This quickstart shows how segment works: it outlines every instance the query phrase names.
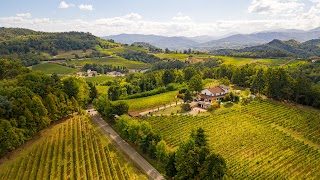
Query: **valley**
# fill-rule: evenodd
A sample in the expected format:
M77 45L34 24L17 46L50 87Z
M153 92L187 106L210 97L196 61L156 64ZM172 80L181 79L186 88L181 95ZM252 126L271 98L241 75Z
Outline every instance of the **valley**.
M304 43L293 41L273 40L266 44L235 50L226 49L214 51L204 51L188 48L181 50L159 47L147 42L136 42L125 44L112 40L101 39L89 33L72 32L64 33L48 33L22 29L6 28L0 30L0 35L5 34L0 42L1 59L0 64L0 154L2 158L0 168L0 179L182 179L319 179L320 137L320 71L318 49L320 41L314 40ZM119 147L121 143L125 144L127 151ZM184 39L183 44L191 41ZM30 143L34 137L40 137Z

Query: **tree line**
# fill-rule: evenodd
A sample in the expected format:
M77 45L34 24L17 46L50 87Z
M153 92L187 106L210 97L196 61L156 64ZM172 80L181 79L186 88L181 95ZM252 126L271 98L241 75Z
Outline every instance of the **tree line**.
M85 64L82 69L85 71L88 71L86 70L90 69L94 71L96 71L101 74L106 74L108 72L115 71L123 73L127 73L130 71L126 68L128 67L121 66L105 65L103 65L94 63L92 64Z
M302 104L320 108L320 84L317 82L313 82L312 79L308 78L308 74L293 68L287 67L263 67L256 65L252 64L250 65L246 65L241 67L237 67L232 65L222 65L219 67L213 69L212 76L215 78L223 78L231 81L231 82L240 86L251 88L251 92L265 95L270 98L278 100L287 100Z

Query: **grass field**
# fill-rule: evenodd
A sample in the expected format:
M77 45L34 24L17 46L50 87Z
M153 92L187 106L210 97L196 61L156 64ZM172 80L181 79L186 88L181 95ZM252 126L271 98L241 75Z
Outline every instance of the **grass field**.
M76 116L56 126L48 132L39 140L30 147L26 149L18 156L3 164L0 168L0 179L85 179L116 179L120 180L135 179L147 179L147 177L138 170L118 152L116 148L108 141L97 127L92 125L88 117L84 116Z
M178 100L175 96L179 93L176 91L170 91L172 92L168 92L152 96L151 96L140 98L126 100L122 100L128 103L129 107L129 112L155 108L158 107L163 106L164 104L168 105L170 103L174 102Z
M210 147L217 153L221 154L226 160L228 171L228 177L231 179L320 179L320 115L319 111L302 108L297 108L263 100L262 102L254 102L241 108L233 108L226 112L205 117L181 116L155 117L149 117L148 121L152 124L153 128L159 131L170 146L177 147L181 141L188 138L191 129L201 127L205 129L208 135Z
M46 74L52 74L54 73L63 75L70 74L76 72L78 72L78 70L76 69L64 66L50 63L42 63L44 64L39 64L32 66L32 70L34 71L37 70L41 71Z
M92 82L96 84L99 84L107 81L112 80L116 78L117 78L117 77L102 75L97 75L99 76L90 77L86 77L85 80L87 82Z
M79 65L92 64L94 63L104 65L123 66L128 68L129 69L144 69L148 68L148 65L144 63L135 61L130 61L120 57L114 56L115 57L107 58L98 58L79 60L73 60L67 63L72 64Z

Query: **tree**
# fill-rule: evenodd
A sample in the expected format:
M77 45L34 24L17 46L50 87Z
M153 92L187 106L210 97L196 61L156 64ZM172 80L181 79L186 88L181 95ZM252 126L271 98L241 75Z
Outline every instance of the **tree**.
M78 54L75 54L75 58L77 59L81 59L80 58Z
M165 54L170 54L170 50L167 48L165 48Z
M176 163L175 159L176 153L174 152L170 152L168 155L168 160L166 164L165 163L165 167L166 175L170 177L174 177L177 173L177 171L175 165L175 161Z
M110 86L110 87L108 91L109 99L113 101L117 100L119 99L121 94L121 90L120 86L114 85Z
M226 164L223 158L219 155L214 154L209 152L211 151L207 148L207 141L205 133L203 129L199 128L191 133L190 138L186 141L181 143L178 150L176 152L174 161L176 172L175 178L178 179L223 179L224 175L226 171ZM173 160L169 157L169 162L166 166L166 168L170 167ZM166 172L172 176L173 172L166 169Z
M181 108L182 112L187 112L191 110L190 104L182 104Z
M201 92L199 91L203 90L203 86L202 79L200 75L196 75L192 77L189 82L189 89L192 91Z
M188 90L187 89L184 95L184 98L183 99L185 103L188 102L192 101L192 96L190 91Z
M224 76L226 77L224 77L219 81L224 85L229 86L230 84L230 79L229 81L228 77Z
M257 72L255 76L253 77L253 81L251 85L251 91L254 93L261 93L263 91L265 84L264 79L263 75L264 77L264 71L261 67Z
M167 145L165 141L163 140L162 140L158 142L156 146L156 156L159 161L165 163L167 161L168 153Z
M225 161L222 156L214 154L211 154L207 156L206 159L201 167L199 171L199 179L209 180L216 179L223 179L224 175L225 174L227 170Z
M173 83L175 80L175 75L173 71L174 70L165 70L165 71L162 78L164 84L166 85L170 83Z

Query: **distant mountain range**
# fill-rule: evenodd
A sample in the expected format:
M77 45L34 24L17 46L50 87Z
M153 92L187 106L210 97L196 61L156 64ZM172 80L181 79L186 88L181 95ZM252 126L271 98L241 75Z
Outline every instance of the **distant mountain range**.
M275 31L254 33L252 34L236 34L221 38L210 36L185 37L181 36L177 37L170 37L154 35L130 34L122 34L110 36L106 36L102 38L108 39L112 39L118 42L127 44L131 44L135 42L145 42L155 46L163 49L167 47L168 48L174 50L181 50L189 48L197 50L211 50L231 48L235 49L239 49L252 46L261 45L269 42L275 39L284 40L288 40L293 39L299 42L304 42L312 39L316 39L320 38L320 27L318 28L307 31L291 29L287 30L280 29Z
M303 43L301 43L295 40L282 41L277 39L275 39L268 43L261 45L243 48L244 49L225 49L215 50L211 51L212 54L217 55L224 55L240 57L266 58L283 57L291 57L308 58L312 56L320 56L320 39L315 39L307 41Z

